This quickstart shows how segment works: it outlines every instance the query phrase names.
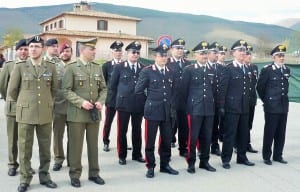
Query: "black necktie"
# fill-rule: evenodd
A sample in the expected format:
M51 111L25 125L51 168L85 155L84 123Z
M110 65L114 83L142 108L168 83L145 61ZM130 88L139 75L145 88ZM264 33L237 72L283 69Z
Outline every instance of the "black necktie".
M216 71L217 67L217 64L215 63L214 62L213 67Z
M245 73L245 67L243 63L242 66L241 65L244 75Z
M163 76L165 75L164 70L165 69L161 69L160 71Z
M178 61L177 61L180 68L182 68L182 64L180 60Z
M133 64L132 63L131 68L132 72L135 74L135 68Z

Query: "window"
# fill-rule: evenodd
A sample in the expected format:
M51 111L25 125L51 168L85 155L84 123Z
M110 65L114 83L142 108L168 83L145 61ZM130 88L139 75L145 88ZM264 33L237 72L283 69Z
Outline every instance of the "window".
M53 28L53 24L50 24L50 30L54 29Z
M57 23L55 21L54 26L55 29L57 27Z
M49 26L47 24L45 27L45 31L48 31L49 30Z
M105 20L98 20L97 23L97 30L107 31L107 21Z
M63 20L60 20L59 23L59 28L64 28L63 24Z

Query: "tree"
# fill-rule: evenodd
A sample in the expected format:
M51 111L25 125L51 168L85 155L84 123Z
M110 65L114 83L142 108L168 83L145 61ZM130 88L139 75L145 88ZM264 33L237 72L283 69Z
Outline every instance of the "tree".
M22 30L17 28L9 28L9 30L8 28L3 36L3 45L9 47L13 47L15 44L15 42L23 38L24 38L24 36Z

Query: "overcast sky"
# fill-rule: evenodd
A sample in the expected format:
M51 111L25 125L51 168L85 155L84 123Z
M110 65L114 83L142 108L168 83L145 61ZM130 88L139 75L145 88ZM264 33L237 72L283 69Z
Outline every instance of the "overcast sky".
M277 0L210 0L206 1L192 0L94 0L89 2L94 2L114 4L119 5L123 5L146 8L170 12L175 12L188 13L200 15L207 15L219 17L232 20L248 21L253 22L267 23L271 24L287 18L300 18L300 3L296 0L285 0L281 1ZM0 7L12 8L23 7L30 7L48 5L64 4L78 2L80 0L0 0Z

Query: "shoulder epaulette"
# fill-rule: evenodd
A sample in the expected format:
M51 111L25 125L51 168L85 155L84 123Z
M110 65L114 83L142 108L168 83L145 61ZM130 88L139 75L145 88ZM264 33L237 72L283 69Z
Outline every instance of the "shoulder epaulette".
M44 61L52 64L56 64L56 63L47 59L44 60Z
M91 64L98 65L99 65L99 64L93 61L92 60Z
M75 61L70 62L68 65L75 64L77 63L76 59Z
M233 62L229 63L225 66L234 66Z
M198 65L195 63L189 65L187 65L186 68L192 68L190 67L198 68Z
M269 64L267 65L266 65L262 68L266 68L272 65L273 64Z
M147 65L149 66L145 66L146 69L151 68L152 65Z
M23 61L16 61L15 64L24 63L27 61L25 60L21 60ZM13 62L12 60L11 62Z

